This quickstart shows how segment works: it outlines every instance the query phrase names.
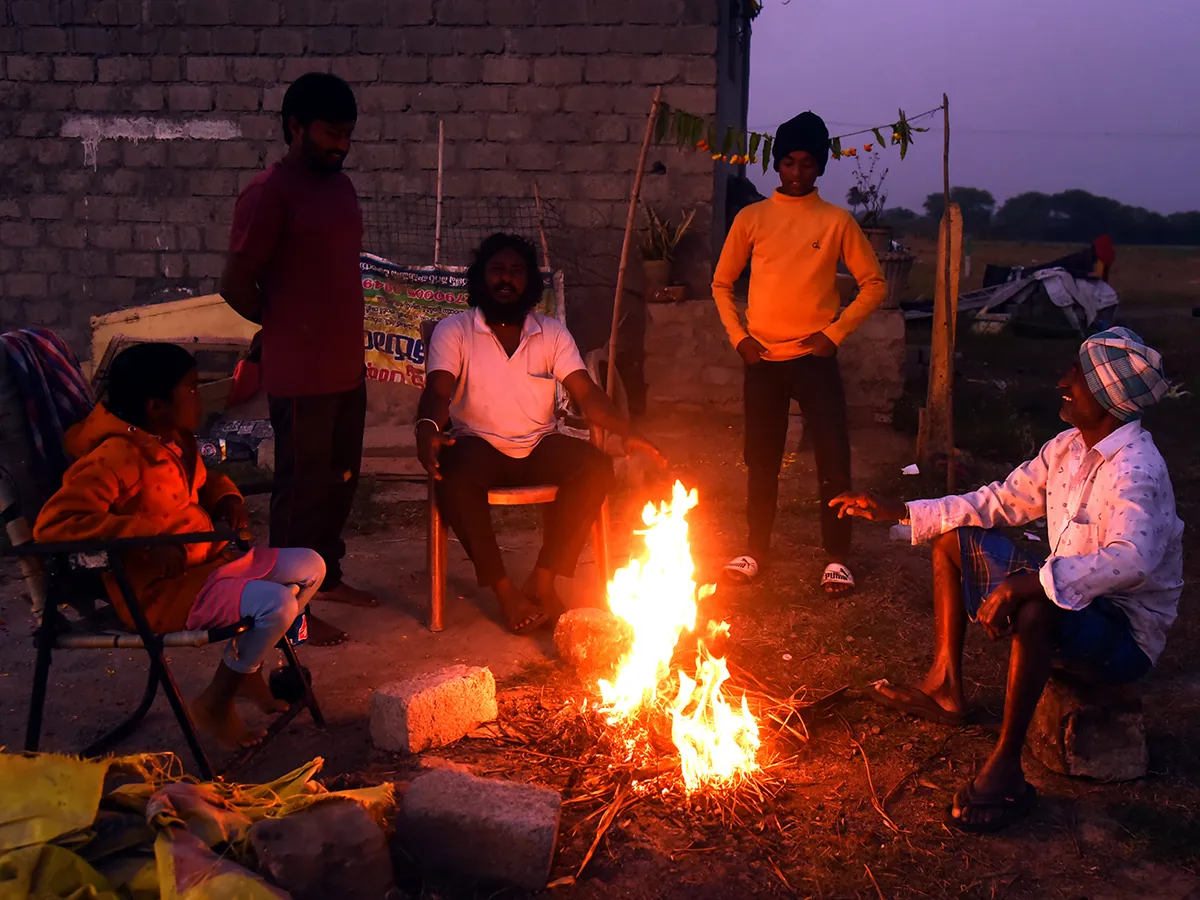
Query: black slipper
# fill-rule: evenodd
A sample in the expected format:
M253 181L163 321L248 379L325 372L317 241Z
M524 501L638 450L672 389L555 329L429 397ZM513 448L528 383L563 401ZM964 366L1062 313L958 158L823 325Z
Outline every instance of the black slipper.
M1006 793L982 794L974 788L972 780L957 792L953 802L945 808L944 822L947 826L966 833L985 834L999 832L1027 818L1037 804L1037 790L1026 781L1015 795ZM969 809L998 811L997 815L985 822L969 822L952 814L956 805L963 811Z
M968 714L951 712L939 705L933 698L911 685L900 683L891 686L900 688L912 694L912 698L908 700L902 698L889 696L881 691L880 686L891 683L886 679L882 679L873 684L867 693L872 700L889 708L938 724L954 727L962 727L968 723Z

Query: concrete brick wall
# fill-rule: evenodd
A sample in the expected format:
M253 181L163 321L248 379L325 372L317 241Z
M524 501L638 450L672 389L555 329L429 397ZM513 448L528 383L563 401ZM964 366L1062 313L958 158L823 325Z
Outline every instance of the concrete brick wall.
M433 191L438 120L445 121L447 196L529 196L533 177L593 259L613 261L569 288L573 329L592 335L603 333L630 180L654 86L663 83L667 101L700 114L716 112L722 39L738 0L4 0L0 47L0 327L35 324L57 328L82 350L89 316L138 303L214 290L221 270L234 198L246 181L283 152L278 112L286 84L308 70L334 71L353 85L361 113L347 170L364 197ZM655 150L667 173L646 179L646 199L669 208L700 206L699 234L708 233L714 189L713 163L703 155ZM710 270L710 247L699 239L684 266L695 292L704 293ZM152 118L160 133L137 139L95 139L87 115L108 131L136 132L138 117Z

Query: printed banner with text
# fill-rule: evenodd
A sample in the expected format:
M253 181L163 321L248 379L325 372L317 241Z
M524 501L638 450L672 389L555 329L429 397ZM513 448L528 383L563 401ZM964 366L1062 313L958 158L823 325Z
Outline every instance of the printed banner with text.
M403 266L369 254L361 254L360 265L365 305L365 343L367 375L371 381L424 387L425 348L421 336L421 322L436 321L468 309L467 268L446 266ZM542 273L544 288L543 300L538 309L545 315L554 315L556 305L550 272Z

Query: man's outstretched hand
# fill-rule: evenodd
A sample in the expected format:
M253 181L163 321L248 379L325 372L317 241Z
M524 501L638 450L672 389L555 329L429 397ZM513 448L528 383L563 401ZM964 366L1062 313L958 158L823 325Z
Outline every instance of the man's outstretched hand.
M639 453L651 460L661 469L667 466L667 459L658 448L648 440L638 435L630 435L623 438L623 447L625 455L628 456Z
M418 424L416 438L419 461L432 478L436 481L442 478L439 469L438 457L442 448L455 444L454 438L438 430L431 422L423 421Z
M906 505L899 501L866 492L845 492L830 501L829 506L837 510L839 519L847 516L860 517L872 521L897 521L907 518L908 514Z

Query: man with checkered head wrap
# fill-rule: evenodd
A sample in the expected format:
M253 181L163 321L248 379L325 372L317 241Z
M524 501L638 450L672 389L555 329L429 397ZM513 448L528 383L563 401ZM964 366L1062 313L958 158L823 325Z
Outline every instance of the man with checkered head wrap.
M945 824L966 831L996 831L1030 812L1037 796L1022 774L1021 751L1035 709L1053 667L1098 684L1122 684L1144 676L1162 653L1168 629L1175 619L1182 585L1182 529L1167 468L1140 416L1169 392L1160 354L1127 328L1112 328L1086 339L1059 382L1062 418L1071 426L1005 479L969 494L903 503L863 493L845 493L832 501L840 514L909 523L914 543L933 542L936 655L927 676L915 684L877 682L871 696L885 705L947 725L964 725L970 715L962 685L962 649L967 621L978 621L993 639L1013 636L1000 741L979 774L961 788L946 812ZM1045 518L1049 542L1020 547L995 528L1024 526Z

